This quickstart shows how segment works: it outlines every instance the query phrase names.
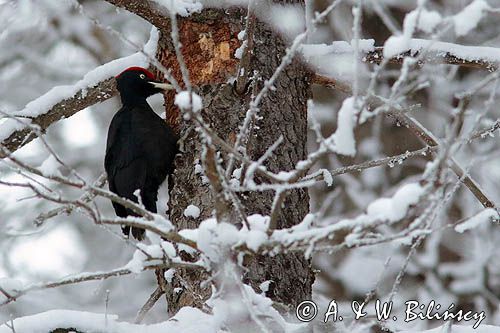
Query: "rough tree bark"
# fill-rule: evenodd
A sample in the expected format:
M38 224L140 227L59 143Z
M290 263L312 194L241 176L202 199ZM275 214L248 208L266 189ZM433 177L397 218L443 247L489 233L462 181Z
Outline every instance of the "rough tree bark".
M188 18L179 19L180 40L193 85L204 101L203 117L220 137L233 145L248 108L251 92L239 95L228 80L236 75L239 60L234 57L235 50L241 45L236 36L243 28L247 9L233 8L229 10L209 9ZM248 155L256 161L281 135L285 139L275 153L265 164L270 171L291 170L299 160L306 159L307 123L307 100L310 96L310 80L311 74L299 60L295 60L281 75L275 85L276 89L270 92L260 106L259 119L254 125L259 129L253 131L248 141ZM176 128L181 137L188 133L184 143L184 153L177 158L175 172L172 179L169 207L171 220L180 228L196 228L203 219L212 216L214 208L213 194L208 183L203 181L195 166L202 163L200 155L202 147L198 133L189 130L191 123L183 121L173 103L173 97L170 93L165 98L168 122ZM256 289L262 282L272 280L267 296L280 303L291 306L311 297L311 288L314 278L309 262L300 254L290 253L273 257L267 256L251 257L246 264L245 279ZM250 72L256 71L262 80L256 83L260 89L264 80L270 78L285 53L286 43L280 35L269 26L257 20L255 30L253 54L250 61ZM183 281L176 279L167 291L169 311L174 314L180 307L188 305L200 307L209 294L209 289L202 290L199 285L205 278L198 273L177 271ZM306 190L298 190L288 194L278 220L278 228L290 227L300 222L309 210L309 198ZM246 214L269 215L274 193L270 192L246 193L240 197ZM168 31L162 31L157 58L168 68L172 69L176 79L181 80L180 72ZM185 217L183 211L190 203L198 206L202 212L198 219ZM173 296L172 289L183 286L184 291ZM225 164L229 156L222 155ZM232 223L242 223L235 219Z

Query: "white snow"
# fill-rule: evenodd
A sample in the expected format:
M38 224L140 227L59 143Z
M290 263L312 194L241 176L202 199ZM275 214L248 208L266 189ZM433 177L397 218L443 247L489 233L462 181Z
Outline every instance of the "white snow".
M143 332L148 333L180 332L187 333L196 333L200 332L213 333L225 331L224 327L225 321L229 319L227 315L229 309L224 301L217 300L213 302L213 316L193 307L184 307L173 317L167 321L148 325L139 325L121 321L118 315L68 310L52 310L28 316L18 318L13 320L14 327L17 332L42 333L49 332L57 328L74 328L79 331L88 332L129 333ZM300 328L304 329L303 324L292 324L285 322L283 318L272 306L272 301L268 298L258 294L248 286L244 286L244 295L253 306L258 315L272 318L274 322L280 325L283 331L290 332L300 332ZM444 329L445 325L433 329L424 331L420 330L400 331L400 333L437 333L445 331L451 333L498 333L498 326L480 325L476 330L470 326L454 325L448 330ZM6 325L11 323L9 322L0 326L0 333L12 333L12 329Z
M200 96L195 93L191 93L191 99L190 99L188 91L183 91L178 93L175 97L175 99L174 103L180 108L185 110L191 108L195 112L196 112L202 109L202 100Z
M429 11L424 8L420 9L416 9L406 15L404 21L403 27L405 36L410 39L412 35L417 29L423 31L427 33L431 33L439 23L441 23L442 19L441 15L435 11Z
M75 328L79 331L88 332L131 333L143 332L152 333L177 332L193 333L200 332L214 333L219 332L221 328L219 323L215 320L213 316L205 313L198 309L189 307L182 307L174 317L167 321L150 325L139 325L118 321L119 316L110 314L107 315L80 311L64 310L53 310L29 316L18 318L13 321L16 332L43 333L49 332L57 328ZM5 324L0 326L0 333L12 333L12 330Z
M244 226L238 230L234 225L226 223L218 222L213 217L202 221L198 229L186 229L179 231L180 235L196 242L199 249L206 257L215 262L222 258L224 248L231 248L242 244L246 244L248 248L256 251L263 244L267 242L269 238L266 232L269 226L269 217L256 214L246 217L251 230L249 230Z
M492 47L466 46L458 44L443 42L421 39L412 39L408 41L402 36L391 36L386 42L384 48L384 57L392 57L408 51L413 54L423 50L434 53L437 58L446 56L448 54L470 61L476 61L483 60L493 62L500 62L500 49Z
M475 228L482 224L488 223L492 221L492 219L498 219L499 215L495 209L489 208L482 211L476 215L464 222L454 227L455 231L461 233Z
M270 7L269 11L266 16L259 15L262 19L270 23L278 30L288 38L292 38L303 32L305 29L305 21L304 12L302 6L293 5L289 4L283 5L279 4L275 4Z
M333 224L322 227L310 228L314 219L314 214L308 214L300 224L288 229L275 230L272 235L270 240L278 242L285 245L289 245L295 242L303 240L309 240L312 244L317 239L324 238L340 230L350 229L354 229L350 236L346 237L346 241L349 246L354 245L357 238L356 228L360 228L370 226L377 222L384 221L391 223L397 222L406 215L409 208L420 200L421 196L425 193L425 189L417 183L411 183L402 186L394 195L392 198L383 198L375 200L368 206L366 214L362 214L354 218L341 220Z
M323 178L323 179L327 185L329 187L333 185L333 177L331 173L328 169L323 169L319 170L321 171Z
M245 238L245 242L250 249L254 251L257 251L262 244L263 244L267 241L268 237L266 233L262 231L258 230L249 230Z
M329 44L304 44L298 49L306 62L314 67L319 73L333 77L339 80L351 80L355 72L355 68L353 60L355 41L335 41ZM375 50L374 45L375 41L372 39L359 39L359 50L361 54L373 51Z
M459 36L463 36L467 34L474 29L475 29L483 17L485 12L491 8L488 3L484 0L475 0L467 6L460 12L454 16L453 15L453 20L455 29L455 33Z
M232 177L236 179L240 179L242 170L244 168L240 167L238 168L236 168L233 170Z
M174 276L176 270L172 268L171 268L166 271L165 270L164 276L167 282L170 283L171 283Z
M409 38L406 36L403 35L399 36L392 36L384 43L383 57L388 58L393 57L408 51L413 55L421 51L428 51L430 56L434 56L437 61L448 54L469 61L478 61L482 60L494 63L500 63L500 49L495 47L474 46L470 46L438 41L414 38ZM320 72L333 77L344 80L349 79L352 72L352 57L354 53L354 49L350 42L338 41L330 44L305 44L301 46L300 51L302 55L308 63L314 66ZM360 40L360 49L361 53L365 53L375 50L373 40Z
M235 226L224 223L217 223L216 219L211 218L203 221L200 225L197 231L197 246L204 254L208 258L213 262L219 262L221 257L220 248L222 246L231 246L233 242L238 239L237 234L238 232Z
M196 206L191 204L184 210L183 215L186 217L198 218L200 215L200 209Z
M147 254L153 258L160 258L160 260L163 256L163 252L162 247L158 244L147 245L143 243L138 243L137 246L143 252Z
M176 252L175 248L172 243L171 243L167 241L162 241L160 244L165 254L170 258L175 258L176 256Z
M249 224L251 230L254 230L267 231L269 226L270 220L269 216L265 216L258 214L254 214L247 217L247 220Z
M355 41L351 39L351 42L341 41L335 41L329 44L303 44L300 48L302 55L307 59L313 57L326 55L331 54L354 53L355 49L354 50ZM359 51L365 53L373 51L375 50L374 43L375 43L374 39L360 39L358 43L359 43Z
M404 217L411 206L419 202L421 196L424 192L424 189L418 183L411 183L402 186L394 195L392 198L385 198L377 199L368 206L367 210L367 214L378 219L385 220L392 222L398 221Z
M143 270L145 261L147 257L142 251L138 250L136 250L133 255L133 257L124 267L134 273L139 273Z
M436 26L441 23L442 19L441 15L437 12L433 11L429 11L424 8L424 2L419 2L418 7L406 15L403 24L403 36L393 36L388 39L385 44L384 49L384 57L387 57L385 49L390 46L389 42L394 38L399 38L398 40L401 48L410 48L410 43L413 36L418 30L423 31L429 34L432 33Z
M196 249L190 247L184 244L178 244L179 251L183 251L189 254L196 254Z
M259 286L259 288L262 292L266 293L269 289L270 283L273 281L266 281L262 282Z
M234 57L237 59L241 59L243 56L244 51L247 46L248 42L245 40L244 40L241 45L240 47L235 50Z
M17 119L9 118L0 118L0 141L2 141L6 139L15 132L24 128L30 125L31 124L31 120L22 118Z
M338 114L337 129L329 141L329 143L333 143L333 149L338 153L343 155L352 156L356 155L356 144L354 134L354 130L356 123L356 117L355 119L356 111L354 106L355 100L353 97L351 97L344 100L343 104Z
M160 33L158 29L154 26L152 26L151 29L149 39L146 43L143 48L143 52L149 56L154 57L156 56L156 53L160 36ZM147 63L144 65L149 65L149 60L146 59Z
M38 168L44 175L49 176L62 176L60 172L59 171L59 167L60 169L61 165L57 160L54 155L51 154Z
M200 12L203 8L203 4L196 0L153 0L157 3L167 8L171 12L179 15L185 17L189 16L194 13Z
M156 204L158 214L163 215L161 216L167 217L166 211L167 213L168 209L169 195L168 181L168 177L167 177L160 186L158 190L158 194Z

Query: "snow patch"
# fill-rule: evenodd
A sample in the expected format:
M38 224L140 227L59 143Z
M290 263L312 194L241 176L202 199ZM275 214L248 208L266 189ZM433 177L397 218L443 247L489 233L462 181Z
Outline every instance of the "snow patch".
M453 20L455 29L455 33L459 36L463 36L467 34L472 30L475 29L483 17L485 12L491 9L488 3L484 0L475 0L467 6L459 13L453 16Z
M268 14L270 23L277 29L287 37L292 38L303 32L305 28L305 20L303 8L301 6L291 5L284 5L274 4L270 9Z
M44 175L49 176L53 176L62 177L61 173L60 173L59 169L61 166L59 162L57 160L54 155L50 155L38 168Z
M432 33L436 26L442 22L442 17L438 12L434 11L429 11L423 8L414 10L406 15L404 21L404 35L409 39L411 38L413 33L418 29L427 33Z
M125 269L129 269L131 272L135 273L139 273L143 270L145 261L147 258L146 253L145 255L142 251L136 250L133 255L133 257L124 267Z
M193 205L190 205L184 210L183 215L186 217L198 218L200 215L200 210L197 206Z
M179 16L187 17L194 13L200 12L203 8L203 5L199 1L195 0L155 0L153 1L163 6L168 9L171 13L181 15Z
M303 44L300 48L301 53L304 57L309 58L328 55L333 54L354 53L355 49L354 46L355 41L353 39L350 43L345 41L335 41L330 44ZM358 40L360 52L365 53L371 52L375 50L375 39L361 39Z
M162 184L160 186L158 190L157 197L156 205L158 214L162 215L163 217L167 218L167 216L166 211L167 213L169 208L168 206L169 198L168 177L166 177Z
M334 149L337 153L344 155L350 156L354 156L356 153L356 149L354 133L354 128L356 124L356 118L355 120L356 110L354 106L355 100L353 96L344 100L343 104L338 114L337 129L330 139L328 140L329 142L333 141Z
M191 93L191 99L188 91L183 91L178 93L175 97L175 99L174 103L180 108L185 110L188 109L192 108L193 112L197 112L202 109L202 100L200 96L194 93Z
M495 209L489 208L477 214L466 221L458 225L454 228L456 232L461 233L475 228L482 224L488 223L492 221L492 219L499 219L499 214Z
M386 42L384 48L384 57L392 57L409 51L413 55L422 50L433 52L437 58L444 57L448 54L471 62L483 60L493 62L500 62L500 49L492 47L466 46L458 44L421 39L416 39L406 40L405 37L399 36L391 36Z
M64 310L52 310L34 315L18 318L13 321L16 332L26 332L35 333L50 332L57 328L67 328L72 327L79 331L86 332L132 333L141 332L155 333L174 332L202 332L213 333L221 331L221 322L216 321L214 316L203 312L198 309L190 307L182 307L174 317L167 321L155 324L147 325L140 325L123 322L118 321L119 316L110 314L107 315L80 311ZM11 324L8 322L0 326L0 333L12 333L12 329L5 324Z
M421 196L424 192L424 188L416 183L411 183L403 186L396 192L392 198L385 198L377 199L368 206L367 210L367 214L375 218L382 220L386 220L393 222L400 220L406 215L409 208L413 205L419 202Z
M171 283L173 278L176 271L175 269L171 268L166 271L165 270L164 276L167 282L170 283Z
M162 241L160 244L164 252L169 258L173 258L176 257L176 252L175 248L172 243L171 243L167 241Z

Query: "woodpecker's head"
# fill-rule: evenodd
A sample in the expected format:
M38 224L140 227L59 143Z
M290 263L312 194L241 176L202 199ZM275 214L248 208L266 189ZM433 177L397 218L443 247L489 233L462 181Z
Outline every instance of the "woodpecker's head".
M123 100L144 99L161 91L166 90L174 89L172 85L156 81L154 75L146 69L139 67L131 67L116 76L117 84L117 88Z

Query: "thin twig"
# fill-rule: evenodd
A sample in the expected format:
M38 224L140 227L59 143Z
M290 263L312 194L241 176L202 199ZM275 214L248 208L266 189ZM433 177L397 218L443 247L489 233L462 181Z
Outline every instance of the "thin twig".
M157 287L153 293L150 296L146 302L141 308L137 314L136 318L134 322L135 324L139 324L142 322L146 315L161 297L164 293L164 291L159 287Z

